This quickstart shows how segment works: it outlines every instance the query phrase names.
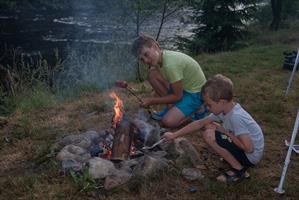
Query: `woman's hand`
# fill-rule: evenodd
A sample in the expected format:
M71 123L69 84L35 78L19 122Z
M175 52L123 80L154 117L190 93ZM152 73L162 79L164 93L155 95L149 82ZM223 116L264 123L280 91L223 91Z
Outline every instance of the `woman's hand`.
M176 135L172 132L165 132L162 137L163 138L167 141L168 141L172 140L176 138Z

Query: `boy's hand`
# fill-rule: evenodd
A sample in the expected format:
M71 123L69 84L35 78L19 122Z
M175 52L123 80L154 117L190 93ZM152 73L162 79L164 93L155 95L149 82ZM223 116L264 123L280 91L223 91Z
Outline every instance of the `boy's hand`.
M168 141L172 140L176 138L176 135L172 132L165 132L162 137L163 138L167 141Z
M144 107L149 107L149 106L154 104L153 98L144 98L146 99L142 99L142 101L141 106Z
M227 131L226 131L222 125L216 122L212 122L212 123L216 128L216 130L224 134L226 134Z

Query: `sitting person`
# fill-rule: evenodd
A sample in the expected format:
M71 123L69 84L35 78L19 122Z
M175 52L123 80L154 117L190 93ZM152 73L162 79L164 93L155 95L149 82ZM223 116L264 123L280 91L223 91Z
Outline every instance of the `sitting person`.
M154 97L143 99L142 106L146 107L159 104L170 104L174 106L170 107L166 107L162 112L153 114L153 118L161 121L164 126L172 128L177 127L187 120L186 119L192 115L196 119L202 118L204 114L205 109L203 109L203 102L200 91L206 80L204 73L198 63L191 57L183 53L167 50L162 50L159 45L158 42L148 35L140 35L134 42L132 46L132 52L140 61L149 66L148 80L157 95ZM196 111L200 111L197 114Z
M203 119L191 123L174 133L167 132L162 136L167 140L171 140L206 127L202 134L205 142L232 167L231 169L217 177L217 180L225 182L233 182L250 176L246 171L248 167L252 167L258 163L262 157L264 148L264 139L262 131L260 127L252 117L237 103L233 101L233 85L230 79L222 75L217 75L208 80L202 88L201 92L206 105L211 114Z

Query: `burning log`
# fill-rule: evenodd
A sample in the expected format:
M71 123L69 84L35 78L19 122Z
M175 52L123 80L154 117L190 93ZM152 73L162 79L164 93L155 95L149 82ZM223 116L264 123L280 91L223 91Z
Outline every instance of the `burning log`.
M130 157L131 144L134 136L133 133L133 127L132 123L128 120L126 119L124 119L117 123L115 131L113 144L112 149L112 153L111 160L120 161L128 159L129 155Z

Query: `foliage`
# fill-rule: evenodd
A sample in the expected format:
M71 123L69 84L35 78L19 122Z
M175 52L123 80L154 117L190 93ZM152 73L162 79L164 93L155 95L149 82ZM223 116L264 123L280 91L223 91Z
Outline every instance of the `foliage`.
M162 6L158 6L161 7L162 7L161 15L160 24L158 31L156 35L156 40L158 41L160 34L161 31L164 23L166 22L169 17L171 17L177 12L188 5L189 1L183 0L164 0Z
M256 21L261 27L268 26L269 26L270 23L272 19L272 16L271 5L268 3L265 4L257 7L257 10L254 17Z
M34 129L32 121L27 117L25 115L17 120L13 126L14 137L10 139L15 140L20 140L33 135L36 134L36 130Z
M120 4L118 5L122 12L120 16L119 15L119 20L121 20L123 24L128 24L133 23L135 27L135 36L138 36L140 32L140 28L141 26L149 16L151 16L155 13L158 8L157 4L155 1L147 0L123 0L125 1L120 1Z
M91 177L87 168L86 168L81 172L83 173L77 173L71 170L70 173L70 175L72 179L76 185L76 186L80 191L81 192L90 190L95 189L97 189L97 184L95 180Z
M1 59L8 61L5 67L8 71L9 70L15 80L16 84L14 86L16 91L21 91L27 88L31 88L36 85L40 83L44 84L48 89L54 89L56 86L54 81L57 74L62 70L62 66L63 62L59 56L59 53L57 49L53 49L53 57L52 57L54 61L52 65L49 65L47 61L40 52L32 54L28 54L24 53L22 48L20 47L15 48L13 47L8 48L4 47L1 53Z
M295 18L299 18L299 0L283 0L282 3L282 20L285 20L291 18L289 19Z
M7 116L12 113L15 109L16 105L16 100L14 96L10 95L6 92L0 87L0 116Z
M18 107L21 111L26 112L39 109L46 108L50 107L56 104L56 100L54 94L41 84L38 85L30 89L28 89L19 96L19 99L17 103L18 105Z
M184 49L188 49L196 53L203 51L209 52L213 52L229 50L236 48L237 41L244 38L247 32L247 23L250 21L252 13L256 8L255 4L256 0L220 0L205 0L199 1L195 0L192 6L195 15L192 18L193 22L198 26L193 30L194 34L192 39L180 37L179 48Z

